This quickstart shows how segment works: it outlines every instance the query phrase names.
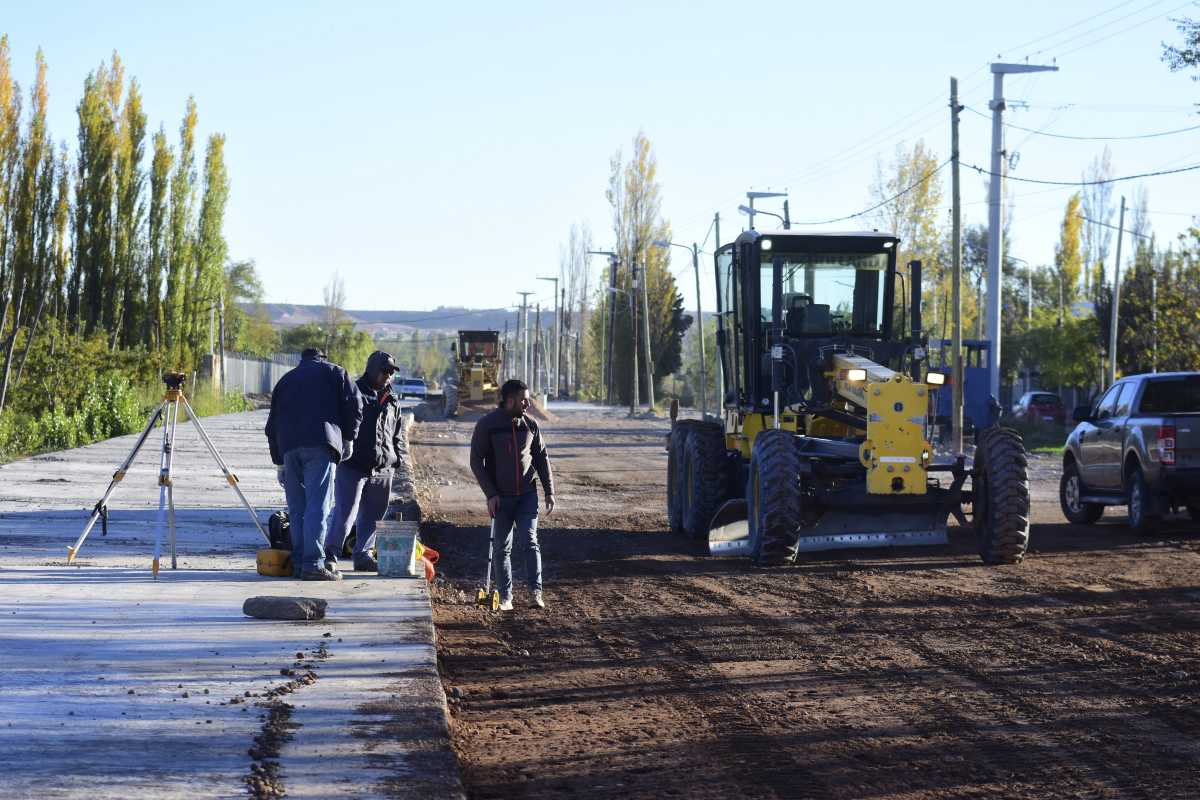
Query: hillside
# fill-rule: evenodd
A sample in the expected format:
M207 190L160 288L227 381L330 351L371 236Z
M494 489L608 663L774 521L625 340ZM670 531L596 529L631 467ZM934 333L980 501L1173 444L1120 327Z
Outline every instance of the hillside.
M468 309L460 307L440 307L430 311L383 310L346 310L346 314L358 327L374 336L392 337L407 334L414 330L451 332L460 329L485 329L504 330L506 325L511 329L516 328L517 312L507 309ZM273 325L288 326L319 322L323 314L323 306L279 303L263 303ZM543 324L549 324L554 314L543 311Z

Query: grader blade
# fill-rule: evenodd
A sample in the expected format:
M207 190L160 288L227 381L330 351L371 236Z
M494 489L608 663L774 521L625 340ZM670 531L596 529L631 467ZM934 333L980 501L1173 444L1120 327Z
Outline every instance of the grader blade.
M751 554L747 516L747 502L742 498L728 500L718 510L710 524L708 539L709 555L746 556Z
M801 530L797 545L798 552L897 546L910 546L946 544L948 540L945 511L938 512L934 510L867 514L860 511L830 510L824 513L816 524Z

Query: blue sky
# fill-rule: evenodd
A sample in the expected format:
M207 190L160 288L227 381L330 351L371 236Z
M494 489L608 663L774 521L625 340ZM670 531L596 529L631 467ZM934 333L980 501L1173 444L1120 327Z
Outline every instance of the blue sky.
M154 130L161 122L174 142L187 95L196 95L201 133L224 132L232 186L226 229L233 258L256 258L270 301L316 303L335 269L344 277L350 307L428 309L441 305L506 306L525 288L550 296L549 285L534 279L557 271L559 249L572 223L587 222L599 247L610 243L605 190L610 156L643 129L659 158L664 210L679 242L701 241L718 210L726 241L746 223L735 211L746 189L788 189L794 220L835 217L867 207L877 162L922 136L942 158L949 154L948 77L959 76L965 104L985 112L991 89L987 60L1057 60L1061 72L1009 79L1006 95L1029 104L1008 117L1014 124L1066 134L1124 136L1196 125L1200 86L1160 62L1161 41L1178 39L1169 16L1200 16L1200 5L1169 0L989 4L935 1L900 3L562 3L204 3L166 12L165 4L17 3L5 0L0 30L9 34L18 79L28 87L38 45L49 63L52 134L74 143L74 110L85 75L115 49L141 83ZM1013 254L1036 263L1050 261L1068 189L1014 184ZM1014 177L1075 180L1104 145L1010 132L1009 147L1021 153ZM1124 175L1200 163L1200 131L1158 139L1112 142L1114 172ZM1174 237L1199 209L1200 172L1147 180L1152 224L1161 237ZM987 165L989 122L967 111L962 130L963 161ZM986 219L982 179L964 172L966 222ZM688 304L695 302L685 254L676 252ZM1132 197L1133 183L1115 189Z

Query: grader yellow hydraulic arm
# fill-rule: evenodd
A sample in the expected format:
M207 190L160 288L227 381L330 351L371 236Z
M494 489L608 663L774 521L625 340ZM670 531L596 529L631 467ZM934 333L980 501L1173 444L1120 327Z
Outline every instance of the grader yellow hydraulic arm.
M744 554L765 565L791 562L802 552L833 549L946 543L949 517L974 528L981 557L988 563L1016 563L1024 557L1029 538L1029 498L1024 449L1017 432L996 427L979 431L974 459L937 457L930 439L934 395L945 379L925 366L927 340L921 330L921 264L913 261L906 274L896 270L897 238L883 233L819 234L747 231L717 252L718 346L725 378L723 418L675 421L668 442L668 511L673 529L707 541L712 554Z

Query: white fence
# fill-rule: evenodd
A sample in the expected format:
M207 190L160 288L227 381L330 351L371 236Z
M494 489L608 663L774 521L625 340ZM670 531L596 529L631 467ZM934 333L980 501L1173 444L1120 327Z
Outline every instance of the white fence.
M287 372L299 364L300 354L275 354L268 358L225 352L225 391L247 394L267 394L271 392L276 382Z

